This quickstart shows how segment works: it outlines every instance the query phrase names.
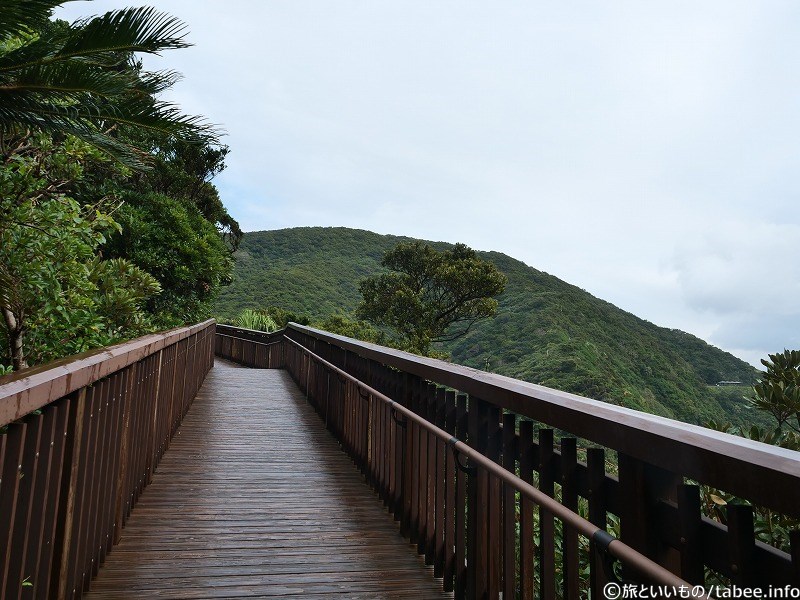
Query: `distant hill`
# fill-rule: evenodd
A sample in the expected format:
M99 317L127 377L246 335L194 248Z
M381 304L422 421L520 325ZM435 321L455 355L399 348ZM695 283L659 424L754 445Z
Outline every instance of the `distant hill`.
M498 252L479 252L508 276L508 286L499 301L497 316L476 326L468 335L446 346L455 362L684 421L702 423L710 419L746 424L765 421L741 399L748 387L715 387L718 381L739 381L749 385L758 374L752 366L688 333L654 325L557 278ZM318 319L337 312L350 313L359 302L358 281L381 270L380 261L384 253L406 238L344 228L296 228L246 234L238 252L234 283L222 291L216 306L219 317L232 318L245 308L277 306ZM450 245L436 242L432 245L442 248Z

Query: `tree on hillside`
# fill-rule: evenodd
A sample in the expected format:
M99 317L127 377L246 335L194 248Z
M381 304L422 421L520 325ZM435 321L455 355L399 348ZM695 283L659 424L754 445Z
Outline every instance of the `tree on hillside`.
M387 341L384 334L369 323L364 321L355 320L344 314L338 313L330 315L325 319L314 323L313 326L331 333L377 344L386 345Z
M441 252L422 242L400 243L386 254L381 264L391 271L363 280L359 286L363 299L357 310L357 317L394 329L410 351L427 354L432 343L452 340L465 335L476 322L495 314L497 306L496 296L504 290L506 278L493 264L480 259L475 251L463 244L456 244L452 249Z

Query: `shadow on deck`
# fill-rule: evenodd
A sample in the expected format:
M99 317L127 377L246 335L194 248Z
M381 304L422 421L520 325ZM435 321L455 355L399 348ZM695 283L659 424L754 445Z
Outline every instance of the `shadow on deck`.
M124 530L122 538L92 584L90 598L178 597L183 598L271 596L373 598L449 598L413 546L401 537L398 527L359 473L284 370L245 369L218 359L206 380Z

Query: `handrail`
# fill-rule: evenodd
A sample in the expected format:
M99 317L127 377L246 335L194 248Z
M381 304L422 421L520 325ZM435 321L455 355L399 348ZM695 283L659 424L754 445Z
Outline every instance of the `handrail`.
M379 399L394 411L401 413L469 459L531 500L589 539L597 540L599 532L606 533L605 547L610 554L625 564L631 566L657 584L679 588L691 589L692 585L635 550L626 544L580 516L538 489L502 467L476 450L379 391L351 375L294 340L287 338L290 343L325 367L358 386L360 394L363 390L373 397ZM709 598L706 594L692 596L699 598Z
M257 368L280 368L284 366L283 346L284 330L273 332L266 332L226 325L218 325L215 344L215 354L220 357L237 362L245 366Z
M99 348L20 371L0 378L0 426L6 425L64 396L98 381L112 373L124 368L168 346L191 336L216 323L213 318L195 325L176 328L160 333L151 334L108 347Z
M356 340L290 322L286 330L287 336L297 332L355 353L362 357L483 399L503 409L544 423L640 460L748 499L754 503L800 518L800 453L674 420L645 413L511 378Z
M0 598L36 597L71 598L86 592L101 563L121 537L121 531L144 488L150 483L153 473L213 363L215 321L211 319L200 324L146 336L37 367L0 379L0 536Z
M697 586L718 575L741 587L785 586L800 581L800 531L786 531L788 539L763 543L757 521L765 507L787 516L800 513L800 454L500 376L292 324L287 326L278 360L254 366L287 369L322 419L400 523L402 533L412 541L455 597L478 597L488 589L495 593L501 580L504 596L513 597L516 577L525 600L532 598L532 564L547 565L548 575L541 574L543 598L555 595L555 578L563 582L565 598L573 598L587 582L575 578L576 569L584 569L585 548L579 552L577 531L568 527L556 534L552 513L540 505L540 542L534 547L533 500L523 492L514 512L514 487L503 478L472 461L465 469L448 442L466 440L473 450L532 484L574 513L588 507L588 521L602 529L611 526L633 554L627 558L636 562L636 552ZM251 341L218 336L218 347L244 365L253 360L266 334L245 333ZM607 577L609 553L596 555L604 540L593 540L589 553L592 593L600 594ZM705 484L742 498L723 507L703 489ZM449 434L447 441L399 409L400 405ZM558 559L553 548L559 538L563 546L563 572L553 574ZM391 406L370 396L364 384L401 404ZM439 522L444 493L446 528ZM783 516L768 513L765 518L782 523ZM331 372L316 356L339 369ZM364 383L357 385L342 372ZM717 507L708 512L711 499Z

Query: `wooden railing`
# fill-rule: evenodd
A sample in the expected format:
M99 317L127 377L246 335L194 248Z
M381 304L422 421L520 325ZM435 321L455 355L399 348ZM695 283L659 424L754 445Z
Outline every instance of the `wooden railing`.
M284 367L283 340L283 331L270 333L256 331L218 324L216 333L215 346L215 355L249 367L275 369Z
M121 530L212 364L215 324L213 320L69 358L0 379L0 573L0 599L80 597L120 535Z
M459 598L579 598L590 588L595 598L603 598L603 586L621 580L664 581L653 565L659 565L692 585L720 583L752 588L800 585L800 533L791 532L791 552L783 552L757 540L752 504L796 518L800 516L800 454L791 451L519 381L291 324L284 332L267 337L251 331L238 342L241 356L269 342L326 424L378 493L445 587ZM701 484L733 494L744 502L725 506L725 525L704 515L701 508ZM591 532L600 529L619 535L620 542ZM568 514L585 517L596 528L588 529Z

